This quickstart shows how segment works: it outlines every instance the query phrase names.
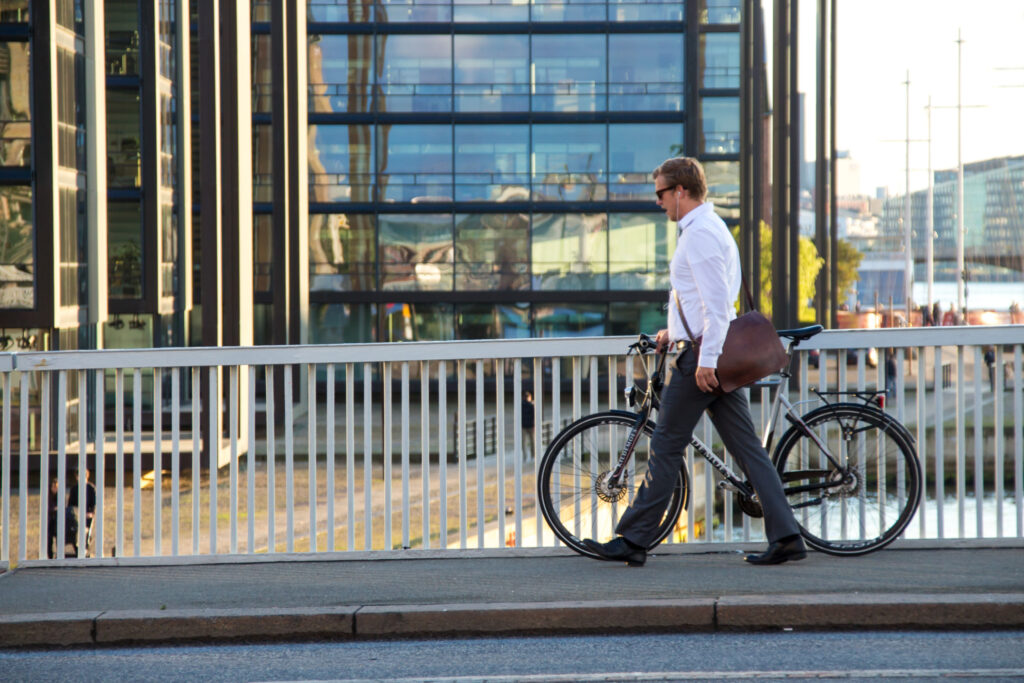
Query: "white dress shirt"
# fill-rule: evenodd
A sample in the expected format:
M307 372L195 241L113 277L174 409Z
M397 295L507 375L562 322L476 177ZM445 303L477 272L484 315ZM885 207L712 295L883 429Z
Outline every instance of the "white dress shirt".
M723 221L715 214L713 204L707 202L689 212L679 220L677 246L670 265L670 282L678 297L688 325L693 334L702 338L698 366L716 369L730 321L736 317L735 306L742 280L738 248L734 239ZM671 341L690 340L679 314L675 296L669 291L668 330Z

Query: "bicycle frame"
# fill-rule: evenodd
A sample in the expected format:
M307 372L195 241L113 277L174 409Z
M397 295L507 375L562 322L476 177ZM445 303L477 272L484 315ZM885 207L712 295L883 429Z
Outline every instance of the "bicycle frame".
M655 371L650 372L647 362L642 360L648 381L637 407L637 421L632 427L609 479L613 484L619 482L631 457L641 432L650 419L650 413L657 405L664 378L667 352L661 350ZM774 430L783 408L788 419L816 444L822 454L838 468L842 469L843 465L832 455L827 446L806 424L796 410L796 406L787 398L790 376L789 361L780 373L780 380L776 386L772 405L762 438L762 444L768 452L774 437ZM756 496L754 490L704 443L694 435L691 439L690 445L723 476L723 481L718 484L722 488L729 488L749 498ZM630 347L630 354L635 350L643 360L643 353L653 347L650 339L641 334L641 340ZM636 400L638 387L634 384L627 392L627 399L631 404ZM792 339L787 346L786 352L790 361L799 340ZM828 484L813 487L827 489ZM821 393L815 392L823 400L827 401ZM847 392L860 396L861 392Z

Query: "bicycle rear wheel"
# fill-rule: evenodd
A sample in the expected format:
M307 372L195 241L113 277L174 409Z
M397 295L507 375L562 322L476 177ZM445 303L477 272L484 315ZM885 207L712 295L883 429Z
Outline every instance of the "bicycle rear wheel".
M801 418L825 446L835 462L828 459L816 442L795 425L784 434L777 447L774 460L788 499L808 544L821 551L836 555L860 555L882 548L896 539L909 523L919 504L922 488L920 465L911 439L902 426L880 410L859 404L846 403L824 406Z
M584 417L568 426L553 439L539 465L538 494L542 513L548 525L559 539L579 554L596 557L582 542L582 538L591 538L603 543L615 537L614 529L620 517L634 497L647 472L654 424L649 421L639 436L624 478L618 487L609 486L608 479L630 432L639 417L635 414L623 411L608 411ZM688 483L685 470L681 469L668 507L658 528L657 538L647 549L657 546L673 531L688 494Z

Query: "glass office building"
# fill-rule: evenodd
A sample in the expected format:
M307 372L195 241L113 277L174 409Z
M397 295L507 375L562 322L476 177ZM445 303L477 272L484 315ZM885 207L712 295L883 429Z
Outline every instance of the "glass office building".
M740 220L743 67L740 29L750 0L598 1L439 0L190 2L182 0L0 0L0 323L5 349L408 340L623 334L661 324L675 231L654 204L650 171L668 156L698 156L708 172L711 198L729 223Z

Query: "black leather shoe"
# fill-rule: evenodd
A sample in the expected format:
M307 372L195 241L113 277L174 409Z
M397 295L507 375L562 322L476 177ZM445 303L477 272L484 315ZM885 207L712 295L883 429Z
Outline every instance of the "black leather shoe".
M606 543L600 543L591 539L586 539L582 542L602 559L610 561L625 561L631 566L643 566L646 560L646 550L628 542L622 537L618 537Z
M784 538L770 544L766 551L760 554L749 554L744 558L748 563L760 565L777 564L804 559L807 555L805 545L801 536L797 535Z

